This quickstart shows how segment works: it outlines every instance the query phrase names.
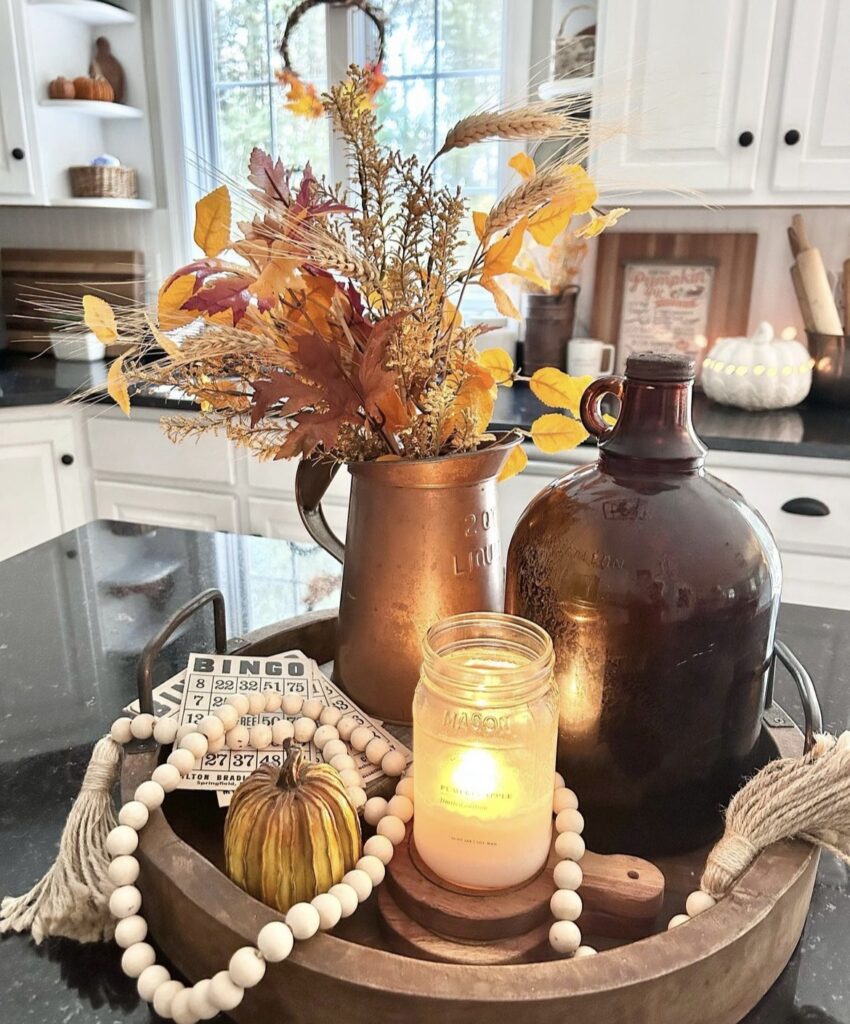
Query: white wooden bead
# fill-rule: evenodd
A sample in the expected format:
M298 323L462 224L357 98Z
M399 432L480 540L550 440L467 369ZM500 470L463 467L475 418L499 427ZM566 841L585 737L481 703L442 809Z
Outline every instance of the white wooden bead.
M282 696L277 690L267 690L264 695L265 697L265 708L266 712L273 713L279 711L282 706Z
M408 823L413 817L414 813L414 806L412 801L407 796L397 794L389 800L388 807L388 813L401 819L404 823Z
M573 921L559 920L553 923L549 931L549 941L552 948L557 952L565 955L573 953L581 943L581 934L577 925Z
M352 748L359 752L364 751L374 737L372 729L368 726L358 726L351 734L349 738L349 743Z
M579 959L597 955L598 950L588 945L582 945L578 947L573 955L573 959Z
M148 930L147 921L141 916L137 914L121 919L116 923L114 936L116 942L120 947L125 948L142 941L146 938Z
M671 918L667 926L667 930L671 930L691 920L687 914L678 914Z
M142 713L135 716L131 721L130 729L133 737L140 740L144 740L148 739L153 735L153 731L156 720L152 714L146 713Z
M121 967L126 975L133 978L138 978L142 971L156 962L156 952L148 942L139 942L128 947L124 952L121 959Z
M153 964L144 969L139 976L137 984L137 990L141 999L150 1003L153 999L157 989L163 984L170 980L170 974L167 968L161 965Z
M376 856L367 854L358 859L355 865L355 869L363 871L368 875L374 887L378 887L384 879L386 871L385 866L382 860Z
M301 710L303 715L312 719L315 723L316 722L325 706L323 702L317 698L305 700Z
M200 760L208 751L208 742L205 736L195 732L182 737L178 742L178 746L182 749L187 749L192 753L196 760Z
M392 777L396 777L401 776L405 769L406 764L405 755L397 750L390 750L384 757L381 762L381 768L386 775ZM412 770L407 774L412 776Z
M286 914L285 921L290 928L295 939L303 941L313 936L319 930L320 918L318 910L310 904L305 902L301 902L293 905Z
M260 751L266 749L272 744L273 736L272 727L266 724L260 723L251 727L249 731L249 746Z
M308 717L299 717L294 723L294 737L297 742L302 743L310 741L313 737L316 730L316 724L314 720Z
M369 742L365 749L365 754L370 763L376 765L380 765L383 758L391 749L389 743L381 737L376 737Z
M399 780L395 790L396 795L404 796L413 802L414 796L414 787L413 778L406 777Z
M190 1006L191 988L184 988L174 996L171 1006L171 1017L175 1024L197 1024L199 1018L192 1010Z
M325 931L332 929L339 921L342 915L342 907L338 898L328 892L317 895L310 903L316 909L319 914L320 922L319 926L320 930Z
M374 835L367 840L363 847L364 854L376 857L385 865L389 864L392 858L394 851L393 845L387 837L382 835Z
M136 882L139 875L139 863L137 859L131 855L121 855L111 860L107 870L108 878L117 886L130 885Z
M361 786L350 786L346 788L346 792L355 809L359 811L366 803L368 798L365 789Z
M368 873L357 868L346 873L343 877L342 882L350 886L354 889L357 894L358 900L361 903L368 899L373 889L373 883Z
M412 761L403 771L404 777L412 780L414 777L414 765Z
M326 746L333 741L339 741L339 735L335 727L328 725L319 725L314 734L313 738L313 742L318 749L323 752Z
M246 726L239 724L227 732L225 736L225 742L227 747L232 750L237 750L242 749L247 746L249 739L249 731Z
M582 900L576 891L565 889L557 889L550 899L550 909L553 916L558 920L575 921L580 917L582 909Z
M182 776L187 775L194 767L195 759L189 750L175 749L169 755L166 762L167 763L176 767Z
M213 710L213 715L218 718L222 723L226 733L238 724L240 716L236 708L229 704L225 704Z
M106 838L106 851L113 857L134 853L138 845L138 836L135 830L128 825L120 824L109 832Z
M209 991L212 979L204 978L189 989L189 1008L199 1019L204 1020L210 1019L218 1014L218 1009L209 1002Z
M571 832L578 834L582 834L584 827L584 818L578 810L568 808L559 812L555 819L555 828L558 833Z
M202 719L198 724L198 731L209 740L214 740L224 736L225 730L223 722L217 716L209 715Z
M109 900L109 909L113 916L119 919L137 915L142 903L141 892L133 885L122 885L113 890Z
M850 752L850 730L844 730L838 737L835 746L836 750L842 753Z
M376 826L380 820L387 812L388 802L385 798L377 796L368 799L363 810L363 817L366 822L371 825Z
M129 801L122 806L118 814L118 820L119 824L129 826L138 832L147 824L150 812L147 806L139 801L134 799Z
M332 757L329 762L337 771L341 771L346 768L355 768L357 763L354 758L347 754L337 754Z
M556 815L563 810L568 809L577 810L579 805L577 795L570 789L565 787L561 787L553 791L553 810Z
M178 787L182 777L178 768L172 764L159 764L152 774L151 780L159 784L166 793L174 791Z
M322 725L330 725L336 727L342 716L342 712L338 708L332 707L325 707L322 711L319 717L319 723Z
M404 838L406 830L404 822L400 818L390 815L381 818L383 819L378 823L376 831L380 835L386 836L394 846L402 842Z
M273 921L265 925L260 931L257 937L257 945L261 953L267 962L281 962L289 956L294 944L294 939L291 930L285 922Z
M161 985L156 991L152 1000L154 1009L157 1014L165 1019L171 1019L171 1009L173 1001L177 994L186 987L178 980L170 980Z
M582 884L583 876L582 870L576 862L569 859L565 859L558 862L555 866L553 873L553 877L554 883L558 889L569 890L578 890Z
M351 716L345 716L340 719L336 725L340 738L344 741L349 741L352 734L360 725L355 718Z
M254 691L248 694L248 714L252 716L256 716L264 712L266 703L265 696L263 693Z
M178 726L178 727L175 737L175 744L179 749L180 742L185 736L196 732L196 728L194 724L186 723Z
M304 701L302 696L297 694L285 694L282 700L282 709L286 715L293 716L298 715L302 709Z
M262 980L266 970L266 964L258 949L253 946L244 946L239 949L231 956L228 967L228 972L233 982L243 988L252 988Z
M226 702L235 708L240 718L248 713L249 707L249 702L248 697L244 694L236 694L227 698Z
M695 917L714 906L717 901L710 895L700 890L697 890L689 894L686 901L686 912L689 917Z
M581 836L573 832L565 832L558 835L555 842L555 850L558 857L575 861L580 861L585 852L585 842Z
M348 756L348 749L344 741L338 738L338 731L337 738L327 742L322 749L323 759L330 764L335 757L344 756ZM355 763L352 758L352 765Z
M163 803L165 795L162 786L152 780L147 780L139 785L135 791L134 798L142 803L150 810L157 808Z
M223 735L215 739L208 739L208 750L207 752L211 754L216 753L225 747L225 736Z
M132 720L128 717L120 717L113 722L110 731L111 738L116 742L123 745L130 742L132 738L131 725Z
M226 1013L234 1009L241 1003L244 996L244 989L233 983L228 971L224 970L219 972L212 977L208 997L211 1004Z
M274 722L272 726L272 744L276 746L281 746L287 739L291 739L294 735L294 728L292 722L284 718Z
M566 787L566 783L563 775L556 771L553 778L553 787L554 789Z
M163 716L158 719L154 728L153 736L157 743L161 745L170 745L175 740L178 727L178 723L175 716Z
M346 918L352 915L357 908L359 902L357 893L350 885L342 883L338 883L329 888L329 893L337 898L342 908L342 917Z
M357 787L362 785L362 777L359 771L355 768L346 768L339 772L340 778L343 783L346 787Z

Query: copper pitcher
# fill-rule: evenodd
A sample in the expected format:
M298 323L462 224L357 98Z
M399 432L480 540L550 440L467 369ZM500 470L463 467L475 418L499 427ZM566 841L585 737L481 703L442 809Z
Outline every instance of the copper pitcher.
M387 722L411 723L413 693L418 680L423 636L434 622L460 612L501 610L503 589L502 559L497 518L496 478L513 447L522 439L511 433L490 446L472 452L421 460L372 461L349 464L351 487L345 545L332 533L322 512L321 500L340 464L311 460L301 461L296 474L296 498L301 518L313 539L344 565L333 678L366 712Z

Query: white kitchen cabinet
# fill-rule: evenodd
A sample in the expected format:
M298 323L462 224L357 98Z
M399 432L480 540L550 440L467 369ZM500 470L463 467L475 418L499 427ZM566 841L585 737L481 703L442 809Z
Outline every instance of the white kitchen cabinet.
M295 500L276 500L259 497L250 497L248 503L249 531L263 536L305 543L313 543L301 520ZM340 539L344 541L347 524L347 506L324 501L322 507L329 526Z
M228 494L217 494L172 487L157 486L146 483L131 483L97 479L94 484L95 509L98 518L111 519L169 527L197 530L234 532L240 529L236 496Z
M87 473L79 458L74 418L68 415L36 420L26 417L15 419L5 413L0 419L0 546L1 560L83 524L88 517L84 490Z
M33 166L33 154L25 116L22 58L23 54L22 43L13 8L13 0L0 0L0 203L4 197L33 197L35 193L35 176Z

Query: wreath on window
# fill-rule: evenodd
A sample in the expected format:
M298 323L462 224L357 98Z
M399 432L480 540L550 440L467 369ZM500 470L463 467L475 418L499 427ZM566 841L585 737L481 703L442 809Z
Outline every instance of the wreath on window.
M279 49L283 62L283 68L277 72L277 78L287 89L285 107L295 115L310 118L317 118L323 116L324 110L318 90L314 84L301 78L292 65L289 47L290 34L306 12L315 7L326 5L360 10L372 21L378 33L378 51L375 61L364 66L369 76L368 94L371 101L386 82L382 69L385 45L385 14L366 0L303 0L289 13Z

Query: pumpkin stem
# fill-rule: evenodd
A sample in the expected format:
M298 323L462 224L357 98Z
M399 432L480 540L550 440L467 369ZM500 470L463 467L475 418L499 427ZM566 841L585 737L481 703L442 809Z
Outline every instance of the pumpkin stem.
M283 743L283 763L278 777L277 784L281 789L290 789L295 787L298 783L303 760L303 751L301 747L293 745L291 738L287 738Z

